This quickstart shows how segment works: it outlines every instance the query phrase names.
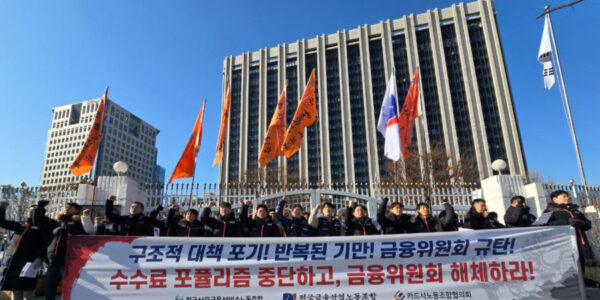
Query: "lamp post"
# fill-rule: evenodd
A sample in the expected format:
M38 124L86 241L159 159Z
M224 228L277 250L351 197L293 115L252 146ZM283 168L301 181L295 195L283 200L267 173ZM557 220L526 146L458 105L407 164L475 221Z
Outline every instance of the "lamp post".
M113 170L117 173L118 179L117 186L117 190L115 196L118 196L118 193L120 188L120 184L121 178L120 180L121 175L124 175L128 170L128 164L122 161L118 161L113 164Z
M502 176L502 171L506 169L507 165L506 161L505 161L501 159L498 159L494 161L491 166L493 170L498 172L500 176L501 174Z

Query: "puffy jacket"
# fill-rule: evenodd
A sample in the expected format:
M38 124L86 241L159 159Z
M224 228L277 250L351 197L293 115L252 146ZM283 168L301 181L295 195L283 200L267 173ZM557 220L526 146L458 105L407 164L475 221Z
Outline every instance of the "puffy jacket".
M316 207L310 211L311 213L309 217L309 224L315 231L315 236L337 236L341 235L342 231L342 225L340 221L334 217L329 218L322 216L317 217L318 212L318 208Z
M430 215L425 219L417 215L413 215L410 220L411 224L411 232L415 233L436 232L440 232L444 230L442 224L438 218Z
M409 232L410 222L410 215L402 214L398 216L391 213L387 214L386 213L387 206L389 199L384 197L383 201L378 210L377 216L377 220L382 229L384 234L398 234L405 233Z
M168 230L169 236L175 236L198 237L204 237L208 235L204 227L204 224L197 220L190 222L186 220L180 216L175 216L175 209L170 209L167 219Z
M61 266L65 265L65 259L67 248L68 235L86 235L87 233L82 223L82 217L79 215L63 215L60 217L63 221L63 225L56 228L53 231L51 240L47 248L47 257L50 264L55 264ZM95 234L95 229L94 232L90 232Z
M20 277L21 270L27 262L31 262L36 260L41 261L45 256L45 240L42 229L30 219L24 224L13 221L5 220L6 208L0 208L0 227L14 232L11 239L9 246L5 251L5 267L2 271L2 277L0 281L1 290L9 290L13 291L22 290L34 290L37 282L35 278L30 278Z
M265 218L261 219L257 217L252 218L252 219L248 217L248 210L249 206L243 205L241 214L240 218L243 225L245 227L248 229L248 235L251 237L281 237L282 235L278 227L268 215Z
M349 207L346 209L345 224L345 235L376 235L381 233L379 231L372 220L368 217L355 218L352 213L355 207Z
M234 213L232 212L228 215L224 216L210 217L210 208L206 207L203 211L201 215L200 221L207 226L212 229L212 235L216 237L243 237L243 232L242 225L240 221L236 219Z
M276 217L281 224L285 230L286 236L291 237L299 237L314 236L314 232L313 228L309 225L307 220L303 217L299 218L299 219L291 216L287 217L283 215L283 211L286 204L285 200L281 199L278 203L275 212Z
M467 213L465 218L465 222L464 227L476 230L485 229L491 229L498 228L493 219L489 217L484 217L483 213L478 213L472 206Z
M106 200L105 211L106 217L112 222L119 225L120 229L119 231L120 235L127 236L154 236L154 222L148 217L143 214L140 214L123 216L113 213L113 201L109 200Z
M559 205L551 202L544 211L544 213L552 213L551 216L546 225L570 225L576 229L578 244L583 245L588 243L587 235L584 233L592 228L592 224L578 208L580 208L574 204Z
M504 216L504 219L506 227L529 227L537 219L533 215L529 213L530 209L529 207L524 207L519 203L516 207L509 206Z

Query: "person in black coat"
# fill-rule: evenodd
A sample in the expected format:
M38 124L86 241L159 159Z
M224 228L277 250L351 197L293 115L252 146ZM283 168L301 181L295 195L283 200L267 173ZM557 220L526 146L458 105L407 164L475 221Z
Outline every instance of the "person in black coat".
M283 212L287 203L284 199L280 199L278 203L275 212L276 217L283 227L285 231L287 237L301 237L314 236L314 232L313 228L309 225L308 220L304 216L304 212L303 207L299 204L294 204L292 207L291 216L284 216Z
M524 196L516 196L511 199L511 204L506 211L504 218L505 224L507 228L514 227L529 227L536 220L535 216L529 213L530 209L525 200Z
M167 218L167 224L169 236L201 237L208 236L203 224L198 219L198 211L194 209L190 209L186 212L185 217L178 216L179 210L179 206L175 204L169 208L169 212Z
M251 237L281 237L282 235L277 225L271 218L268 214L268 207L262 204L258 205L254 214L252 218L248 218L248 210L252 205L252 201L246 201L243 206L240 218L243 226L247 228L248 234Z
M44 226L50 226L46 229L53 228L50 241L46 249L47 253L48 267L45 283L45 296L47 300L55 299L57 286L64 276L65 261L68 237L72 235L78 235L95 234L95 229L90 217L90 210L84 210L82 215L80 214L82 207L76 203L68 203L64 211L58 214L56 224L47 219ZM45 205L38 205L33 219L41 219L45 217L46 212Z
M207 207L205 207L202 213L200 221L212 230L212 236L219 237L243 237L243 231L241 222L235 218L235 214L232 212L230 203L226 202L221 202L219 205L219 214L215 217L210 217L211 208L216 206L215 202L210 202Z
M444 231L444 228L450 228L452 224L454 224L456 218L453 207L446 201L444 202L445 210L440 214L441 216L436 217L431 214L430 206L424 202L419 203L416 208L417 214L411 217L410 221L411 225L410 232L415 233L438 232Z
M317 236L340 236L342 232L342 225L339 219L337 219L334 215L335 208L330 202L326 202L322 204L318 204L311 212L309 216L309 225L314 228ZM317 217L317 212L320 212L321 216Z
M130 206L130 215L122 216L114 212L113 204L116 199L116 196L112 195L106 201L105 210L105 214L108 219L115 224L119 225L119 234L125 236L154 236L154 222L148 217L144 215L144 205L139 202L133 202Z
M551 214L549 220L545 225L551 226L562 225L569 225L575 228L580 261L580 266L583 273L584 271L586 260L593 260L593 253L586 234L584 233L592 228L592 223L585 217L584 213L579 210L577 205L570 203L570 198L568 192L562 190L558 190L551 193L550 197L552 201L543 212L543 215L548 213Z
M445 199L441 202L444 206L444 210L438 214L438 221L439 219L441 224L443 232L457 231L460 226L458 216L455 211L452 205L447 201L449 200Z
M476 199L472 201L472 205L468 212L465 218L465 222L464 227L476 230L485 229L490 229L497 228L493 219L489 215L486 204L485 200L481 199Z
M26 263L30 262L40 268L44 257L44 240L40 228L33 221L33 216L36 206L31 206L28 213L28 220L23 224L18 222L6 220L6 210L10 203L4 201L0 203L0 227L14 232L9 246L5 251L6 266L2 271L2 278L0 281L1 290L13 291L13 299L33 299L35 287L37 282L36 278L20 277L21 272Z
M363 205L357 205L354 200L349 200L348 205L345 216L345 235L376 235L381 233L371 218L368 217L367 208Z
M406 214L403 214L403 204L399 202L392 203L389 207L389 214L387 210L387 205L389 200L386 196L383 200L378 210L377 219L378 222L381 227L384 234L400 234L409 232L410 222L410 215Z
M94 225L96 233L94 234L99 235L118 235L119 229L118 231L118 226L115 225L103 215L99 215L95 217L94 221Z

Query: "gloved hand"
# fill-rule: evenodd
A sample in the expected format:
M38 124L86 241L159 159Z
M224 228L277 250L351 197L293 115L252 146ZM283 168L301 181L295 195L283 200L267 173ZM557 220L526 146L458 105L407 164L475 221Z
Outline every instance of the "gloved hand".
M39 200L37 203L38 208L45 208L50 202L47 200Z
M9 202L7 201L1 201L0 204L0 209L4 209L8 208L9 204Z
M159 212L163 210L164 209L163 206L159 204L156 208L155 210Z
M581 228L585 227L585 222L576 218L570 218L569 221L569 223L572 227L577 228Z

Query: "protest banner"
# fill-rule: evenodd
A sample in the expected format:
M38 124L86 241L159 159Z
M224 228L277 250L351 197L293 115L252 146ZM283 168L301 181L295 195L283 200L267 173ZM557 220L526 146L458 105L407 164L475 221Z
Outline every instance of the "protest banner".
M404 299L582 299L584 295L574 232L569 226L543 227L419 234L293 238L192 238L156 237L70 236L62 299L164 299L187 300L212 299Z

